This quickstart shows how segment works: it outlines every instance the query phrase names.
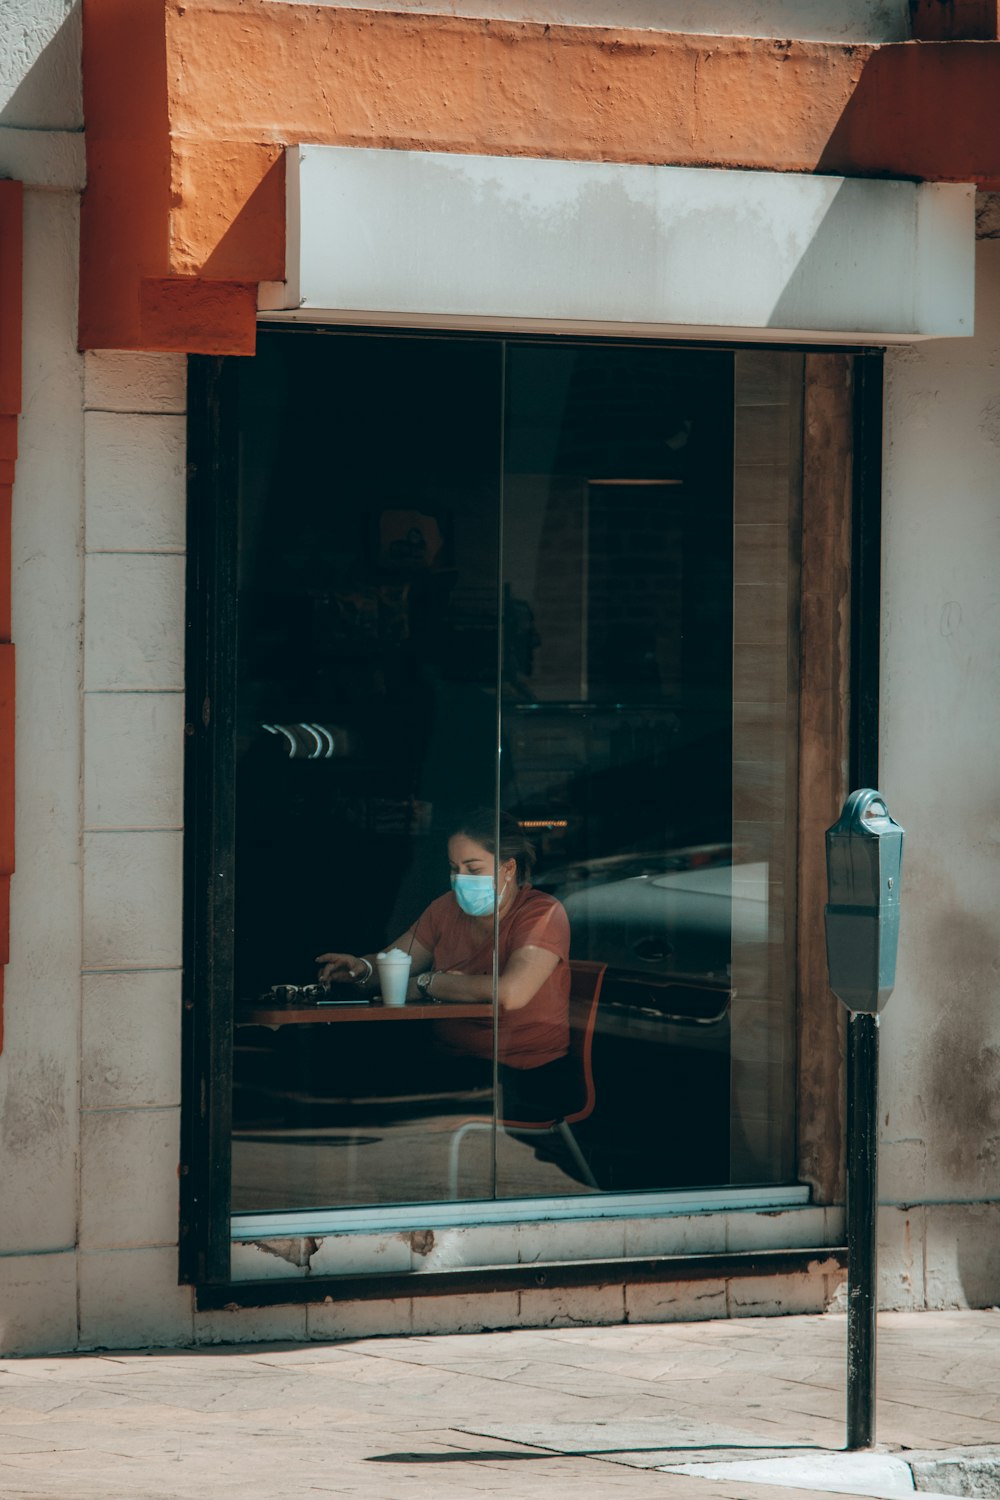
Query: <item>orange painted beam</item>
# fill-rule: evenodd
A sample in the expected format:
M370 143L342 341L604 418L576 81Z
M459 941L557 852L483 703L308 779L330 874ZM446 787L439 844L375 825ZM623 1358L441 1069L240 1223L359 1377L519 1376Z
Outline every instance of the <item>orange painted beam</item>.
M18 416L12 413L0 414L0 643L9 642L11 634L11 525L12 489L14 482L18 441Z
M357 10L258 0L84 0L84 68L89 184L84 198L80 338L82 346L251 352L248 305L258 282L284 275L283 146L304 143L981 182L1000 182L1000 134L995 125L1000 86L1000 42L900 44L884 47L686 35Z
M14 771L14 734L15 666L13 644L0 644L0 876L9 876L14 870L14 804L13 793ZM0 952L0 962L6 962L6 955Z
M248 321L247 306L256 306L256 283L237 287L231 278L222 283L193 274L176 281L177 257L170 251L175 206L166 30L170 9L163 0L84 0L84 102L87 149L87 183L81 206L79 347L222 353L253 353L255 310ZM236 170L199 183L199 194L214 202L213 218L224 240L226 222L244 209L245 174ZM175 77L172 89L183 91Z
M257 282L176 276L142 280L139 293L140 327L144 348L208 354L253 355L255 350L257 315Z
M0 182L0 415L16 416L21 407L22 322L21 295L23 264L23 185L19 182L4 180ZM8 448L11 440L8 431L7 448L0 450L0 456L12 459L16 456L16 426L13 451Z
M0 483L0 649L11 640L11 529L13 480L9 483ZM3 794L2 782L0 783L0 798Z
M283 261L283 196L272 148L289 142L632 162L813 170L860 77L871 48L494 21L241 0L196 0L169 14L167 36L171 76L183 81L171 103L175 199L171 236L173 272L204 275L208 266L235 279L270 280ZM231 180L240 173L239 214L219 216L202 183Z
M892 45L878 50L872 55L818 162L818 170L849 175L888 175L922 180L975 182L983 190L996 190L1000 183L1000 42L954 42Z
M3 1046L3 966L9 958L10 877L14 869L14 786L15 678L14 648L10 643L11 619L11 502L18 443L17 421L22 401L23 186L18 182L0 180L0 1052Z
M83 98L86 123L87 183L81 206L80 312L79 335L81 347L143 348L139 301L141 279L168 275L171 201L169 120L164 0L83 0Z

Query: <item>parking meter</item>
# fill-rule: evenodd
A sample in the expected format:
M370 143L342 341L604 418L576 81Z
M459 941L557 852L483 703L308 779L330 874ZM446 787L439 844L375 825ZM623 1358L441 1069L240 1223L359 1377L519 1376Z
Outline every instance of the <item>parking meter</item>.
M877 1290L877 1199L879 1015L894 987L899 921L899 894L903 830L890 816L884 798L874 789L860 789L850 794L837 821L826 833L829 904L825 907L829 985L848 1010L846 1087L847 1143L846 1158L848 1270L847 1449L871 1448L875 1442Z
M876 790L864 789L850 793L838 821L825 833L829 903L826 907L827 952L830 987L850 1012L877 1013L883 1009L894 987L899 924L899 889L904 830L890 817L884 798Z

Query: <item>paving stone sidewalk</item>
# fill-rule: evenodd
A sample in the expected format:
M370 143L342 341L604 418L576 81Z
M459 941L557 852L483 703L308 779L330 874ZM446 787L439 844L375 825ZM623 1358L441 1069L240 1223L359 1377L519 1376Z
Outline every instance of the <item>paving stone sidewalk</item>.
M841 1315L360 1340L338 1344L259 1345L0 1360L0 1497L4 1500L306 1500L327 1495L386 1500L471 1500L479 1496L579 1500L583 1494L615 1500L795 1500L834 1493L892 1496L913 1492L914 1476L922 1493L1000 1494L989 1448L1000 1454L1000 1312L958 1312L882 1315L879 1327L878 1455L863 1466L836 1452L843 1443L845 1320ZM950 1450L967 1449L963 1468Z

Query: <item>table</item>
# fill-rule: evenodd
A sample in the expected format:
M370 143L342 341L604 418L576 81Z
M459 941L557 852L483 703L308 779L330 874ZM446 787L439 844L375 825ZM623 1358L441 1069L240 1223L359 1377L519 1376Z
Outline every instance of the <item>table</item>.
M384 1021L399 1022L458 1019L492 1019L493 1011L492 1002L441 1002L409 1001L403 1006L388 1006L380 1002L263 1008L259 1007L237 1008L235 1020L237 1026L255 1025L273 1028L289 1025Z

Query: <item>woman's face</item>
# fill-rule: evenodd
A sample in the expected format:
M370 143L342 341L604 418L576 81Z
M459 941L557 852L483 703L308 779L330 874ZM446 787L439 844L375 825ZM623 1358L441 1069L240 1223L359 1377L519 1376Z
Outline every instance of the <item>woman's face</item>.
M485 876L495 876L496 858L486 849L463 834L455 834L448 841L448 854L451 873ZM506 879L509 887L515 883L516 861L512 859L501 864L498 885L502 888Z

